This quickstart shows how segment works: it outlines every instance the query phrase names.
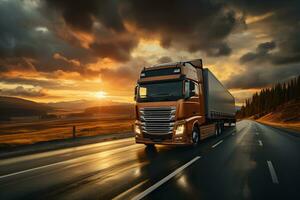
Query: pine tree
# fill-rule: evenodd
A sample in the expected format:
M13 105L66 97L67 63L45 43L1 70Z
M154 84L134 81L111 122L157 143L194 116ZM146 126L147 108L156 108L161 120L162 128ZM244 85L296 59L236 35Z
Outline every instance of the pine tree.
M253 94L252 98L247 99L246 98L245 103L241 108L241 110L237 112L237 117L241 118L250 116L255 115L261 116L273 111L279 106L289 101L296 99L300 99L300 74L299 76L288 81L281 83L277 83L270 88L265 88L263 89L258 93Z

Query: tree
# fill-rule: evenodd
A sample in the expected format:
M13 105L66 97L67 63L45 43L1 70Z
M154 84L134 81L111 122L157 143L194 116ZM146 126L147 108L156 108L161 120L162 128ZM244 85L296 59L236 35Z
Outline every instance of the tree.
M244 104L241 108L237 113L237 118L242 118L250 116L255 115L261 116L273 111L279 106L289 101L297 99L300 99L300 74L299 76L290 80L281 83L277 83L271 87L269 88L264 88L258 93L253 94L252 98L246 99Z

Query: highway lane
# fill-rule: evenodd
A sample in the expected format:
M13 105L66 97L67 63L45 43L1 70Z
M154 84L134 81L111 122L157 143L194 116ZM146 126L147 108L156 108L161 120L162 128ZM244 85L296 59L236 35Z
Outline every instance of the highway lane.
M132 138L94 144L7 159L0 161L0 199L127 199L224 199L300 199L300 138L289 134L282 130L277 129L251 121L240 121L235 128L228 128L221 136L208 139L202 142L200 146L196 148L184 147L176 148L168 146L158 146L154 149L148 149L139 144L135 144Z

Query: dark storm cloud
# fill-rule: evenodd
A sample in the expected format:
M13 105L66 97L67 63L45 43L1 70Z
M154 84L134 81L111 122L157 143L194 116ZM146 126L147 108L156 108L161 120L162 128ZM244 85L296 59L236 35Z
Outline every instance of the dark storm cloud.
M234 46L230 46L228 38L233 31L237 34L246 29L238 29L240 25L244 25L244 20L249 16L259 16L271 13L269 17L258 22L254 26L271 39L257 46L255 50L244 55L240 58L240 62L247 71L232 78L227 84L231 87L239 87L239 82L242 88L264 86L275 80L282 80L299 72L300 54L300 1L289 1L231 0L227 1L217 0L167 0L163 1L153 0L83 0L72 1L68 0L11 0L9 1L0 1L0 73L7 73L11 71L33 71L50 73L59 70L66 72L78 72L82 75L102 75L116 74L116 78L122 73L131 78L136 76L136 69L134 63L122 71L105 70L94 72L88 71L87 64L95 63L100 58L109 58L126 64L132 60L131 53L137 46L141 38L158 39L163 48L174 48L191 52L205 52L208 57L228 56L235 53ZM47 87L59 87L52 83L22 78L11 78L5 77L1 82L10 83L41 85ZM159 62L168 61L168 58L161 58ZM27 5L35 3L37 7Z
M172 58L171 58L167 56L162 56L164 57L160 57L157 61L159 63L168 63L172 62Z
M42 97L47 96L47 94L43 89L39 88L25 88L22 86L17 86L16 88L10 89L0 89L0 94L2 95L9 96L13 96L30 97Z
M249 66L246 71L245 73L241 73L233 77L229 77L227 81L225 83L226 87L233 89L254 89L252 88L258 89L263 87L267 87L273 85L274 83L293 78L300 74L300 64L295 64L297 65L281 66L265 66L261 65L257 66Z
M230 0L227 2L230 2L230 5L247 14L256 15L261 15L266 13L272 11L276 10L280 8L284 8L288 5L294 1L295 3L295 0L288 1L280 0L263 1L259 0Z
M5 1L0 3L0 65L4 66L1 70L17 70L25 71L29 69L27 64L22 64L23 60L30 59L35 61L30 66L36 69L36 70L49 72L59 69L67 71L71 71L74 70L73 66L66 64L61 64L61 62L53 59L53 55L58 52L70 58L84 58L84 60L92 59L87 50L69 43L60 38L58 38L51 28L51 23L47 20L46 16L41 15L37 10L31 7L25 7L23 3L28 1L21 2L17 1Z
M129 39L120 40L116 38L115 41L108 41L110 42L104 41L99 41L92 44L91 45L90 47L96 55L100 55L103 57L108 57L118 61L126 61L130 60L130 56L129 52L131 52L133 48L137 46L137 42L136 39L132 38L133 39L127 38Z
M284 80L300 74L300 11L300 1L260 1L246 0L238 1L232 0L229 4L243 12L247 16L260 16L268 14L270 15L268 17L248 26L262 31L272 39L272 41L263 43L258 45L255 51L247 53L240 58L240 63L244 65L245 70L240 74L230 77L226 85L231 88L257 88L269 86L270 84Z
M173 46L181 49L185 49L191 52L201 50L207 53L211 56L217 56L228 55L231 53L231 49L226 42L226 38L233 30L239 22L234 11L226 6L225 3L220 3L220 1L202 1L192 0L182 1L178 0L172 1L147 1L133 0L131 1L122 1L122 5L121 10L124 18L138 27L139 30L145 31L151 34L154 33L158 34L161 38L161 43L163 47L168 47Z
M99 19L102 23L106 27L115 31L125 31L124 25L120 15L118 11L118 4L117 6L118 1L104 0L75 0L77 1L71 0L45 0L49 6L62 11L62 15L66 22L74 28L85 31L91 32L93 27L94 19L95 18Z
M240 63L244 64L244 63L256 61L254 62L261 62L270 58L271 54L270 56L269 51L273 50L276 46L276 45L274 41L270 41L272 42L267 42L259 44L257 47L255 52L249 52L240 57Z
M232 88L240 88L245 89L266 87L272 85L275 81L279 82L291 78L300 74L300 63L298 63L294 56L290 57L290 61L286 56L281 57L279 52L273 53L271 52L277 47L274 41L259 44L254 52L247 53L240 58L240 63L245 65L245 70L241 73L232 77L230 77L226 83L227 87Z
M135 0L125 1L115 1L105 0L99 1L95 0L87 1L74 1L68 0L64 1L56 0L47 0L47 5L51 8L61 10L64 21L73 28L88 32L94 32L94 23L100 22L105 29L113 31L112 36L114 32L123 33L127 33L124 22L129 22L138 28L138 31L143 31L151 34L155 34L159 35L162 46L166 48L173 46L193 52L200 50L206 52L210 56L221 56L231 54L231 49L226 42L226 38L240 21L237 18L235 12L219 1L202 1L192 0L184 1L180 0L174 1L152 1L148 0L144 1ZM91 46L101 46L111 52L116 51L116 58L121 58L121 60L129 56L124 56L124 52L130 52L136 45L136 43L125 43L125 47L121 46L128 51L119 52L117 47L113 44L106 44L98 43ZM96 51L101 55L106 55L101 51ZM126 48L127 44L131 44L130 48Z
M247 15L263 15L268 13L272 14L269 17L257 23L255 26L263 30L272 37L274 43L276 43L277 52L272 53L269 57L269 61L275 65L287 64L300 62L300 11L300 1L293 0L289 1L258 1L243 0L241 1L232 1L234 6L236 6ZM263 53L268 54L268 52L264 52L260 52ZM249 57L252 58L251 53Z
M12 84L28 85L44 87L44 88L57 89L66 89L67 87L66 85L62 85L56 81L54 80L41 80L29 78L16 77L12 77L0 75L0 81L1 83ZM70 85L69 88L72 88Z
M64 1L56 0L46 0L47 6L52 9L61 11L62 16L64 20L72 29L85 32L94 36L96 40L89 45L90 52L93 56L105 58L106 57L111 58L117 61L122 62L132 59L130 53L138 45L138 37L133 33L129 33L124 26L124 22L119 13L119 1L104 0L100 1L96 0L84 1L80 0L76 1L68 0Z
M89 1L54 0L34 1L25 0L21 1L14 0L0 2L0 54L2 70L17 70L23 66L14 67L20 60L29 58L35 60L31 64L37 71L50 72L57 70L83 72L85 64L95 62L97 58L110 58L122 62L131 60L131 51L138 45L140 37L153 34L159 37L162 45L166 48L175 47L193 52L200 50L204 51L210 56L216 56L229 55L232 50L226 42L226 38L238 23L234 11L228 8L222 3L214 1L117 1L104 0L100 1L93 0ZM78 31L83 32L94 38L87 48L83 48L80 39L75 37ZM70 63L57 59L53 59L53 55L57 53L71 60L77 59L82 65L75 67ZM127 30L124 24L128 22L133 25L137 31ZM67 30L61 20L62 18L71 30ZM29 68L25 65L23 71Z

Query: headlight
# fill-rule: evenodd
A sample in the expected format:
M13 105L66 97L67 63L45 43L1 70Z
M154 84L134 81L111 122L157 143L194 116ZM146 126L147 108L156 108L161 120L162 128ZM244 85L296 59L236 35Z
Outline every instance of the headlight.
M135 133L137 134L141 134L141 131L139 126L137 125L135 125L134 128Z
M175 131L175 135L179 135L184 133L185 125L183 124L181 124L177 126Z
M180 68L176 68L176 70L175 68L173 72L176 73L180 73Z

